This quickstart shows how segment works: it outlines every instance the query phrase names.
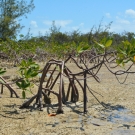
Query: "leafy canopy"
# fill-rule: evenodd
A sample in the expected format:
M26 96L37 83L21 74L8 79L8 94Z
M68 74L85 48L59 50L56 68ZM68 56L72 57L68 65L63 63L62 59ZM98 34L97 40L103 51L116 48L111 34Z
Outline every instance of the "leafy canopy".
M15 37L16 35L22 28L21 24L19 23L20 19L20 17L24 16L27 17L26 14L27 14L33 10L34 8L33 0L30 0L29 4L27 4L27 1L23 0L0 0L0 37L2 40L6 40L6 38L10 38L11 39Z

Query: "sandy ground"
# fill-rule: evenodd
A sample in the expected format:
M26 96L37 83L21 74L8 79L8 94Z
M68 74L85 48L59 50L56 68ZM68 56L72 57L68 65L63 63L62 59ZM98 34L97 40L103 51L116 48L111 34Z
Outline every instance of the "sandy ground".
M93 78L88 79L88 84L91 89L95 91L93 92L100 102L105 105L109 109L106 109L100 104L97 101L91 94L87 89L88 101L88 113L84 115L83 112L83 94L81 90L80 91L79 101L75 104L70 102L70 98L66 105L63 105L64 114L59 114L55 116L48 116L48 113L55 113L57 110L57 99L55 95L51 95L52 103L51 105L47 105L43 109L43 111L39 111L38 109L34 109L31 104L29 108L20 110L19 107L26 99L21 99L21 90L16 87L17 86L12 86L15 90L20 96L20 98L10 98L10 94L8 90L4 87L4 92L1 96L0 101L0 135L135 135L135 81L134 83L135 78L134 74L128 76L127 82L123 84L119 84L114 75L108 72L104 66L98 75L101 80L101 83L97 83ZM10 68L6 74L11 76L16 74L16 68ZM72 69L76 71L76 68L72 64L68 64ZM36 85L33 89L33 93L37 92L38 88ZM32 95L29 93L27 93L27 98L30 98ZM66 89L68 84L65 81L65 87ZM58 91L58 86L55 86L56 90L54 91ZM122 76L121 81L123 80L124 76ZM59 83L55 84L59 86ZM95 93L96 92L100 93L99 94Z

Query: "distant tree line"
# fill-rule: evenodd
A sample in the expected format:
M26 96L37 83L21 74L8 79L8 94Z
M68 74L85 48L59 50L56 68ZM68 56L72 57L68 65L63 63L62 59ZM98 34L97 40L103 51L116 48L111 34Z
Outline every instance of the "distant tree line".
M71 52L71 53L76 50L78 46L82 46L88 45L86 46L94 47L95 45L94 41L96 41L100 43L101 40L105 39L110 39L114 42L113 43L112 47L116 47L120 45L121 45L122 41L128 40L130 42L135 38L135 34L132 32L128 32L124 31L123 33L118 33L110 32L109 30L111 26L112 22L111 22L106 26L104 28L101 22L98 27L92 27L89 32L85 33L81 33L81 31L77 30L75 30L71 32L61 32L59 27L55 26L55 21L52 22L52 26L50 28L50 32L43 35L41 33L39 36L33 37L31 36L30 29L26 35L20 35L20 39L18 40L17 38L19 34L19 33L23 27L18 20L22 18L21 17L25 16L29 13L34 9L34 5L33 0L30 0L29 3L25 0L0 0L0 49L0 53L9 55L10 53L13 57L17 58L22 56L22 54L26 54L26 56L31 53L33 54L38 52L42 52L44 56L48 51L49 53L61 55L60 57L65 54Z
M29 33L25 36L24 36L23 40L34 40L36 39L48 42L54 42L61 45L61 44L66 43L74 42L77 44L81 42L84 42L90 45L92 44L93 39L97 41L99 41L104 37L113 39L113 44L115 45L119 45L119 42L120 44L122 40L133 40L131 39L135 37L135 34L132 32L123 32L122 34L109 32L112 22L111 22L103 29L101 22L98 27L99 28L92 27L90 31L86 33L82 33L78 30L74 30L73 32L64 32L64 33L60 31L60 27L58 27L55 25L55 21L53 21L50 29L50 33L43 36L41 35L36 37L32 37L28 35L31 33L27 32ZM12 39L16 38L23 27L19 22L18 20L22 18L23 16L27 17L27 14L31 12L34 8L35 7L34 4L33 0L30 0L29 3L25 0L0 0L0 39L2 40L6 40L7 38Z
M112 22L107 25L109 26L107 26L103 29L101 24L99 24L98 28L96 28L92 27L90 31L86 33L82 33L78 30L75 30L71 32L62 32L60 31L60 27L58 27L55 25L55 21L53 21L50 29L50 33L45 35L42 35L35 37L28 38L27 40L31 41L35 41L38 40L50 43L52 43L52 42L57 44L62 45L65 43L70 43L75 42L75 44L79 44L79 43L83 42L89 45L93 45L93 40L97 40L95 41L100 42L105 36L105 38L109 38L113 40L113 45L116 46L120 45L122 41L127 40L130 42L134 37L135 39L135 33L131 32L124 31L123 33L119 33L109 32L110 27Z

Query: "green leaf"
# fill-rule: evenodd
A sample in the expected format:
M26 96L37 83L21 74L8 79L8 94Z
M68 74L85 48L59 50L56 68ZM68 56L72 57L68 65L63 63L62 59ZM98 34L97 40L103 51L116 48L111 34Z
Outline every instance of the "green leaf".
M22 67L18 70L21 71L25 69L27 68L24 67Z
M1 67L0 70L0 75L4 74L6 71L7 70L3 70Z
M123 59L117 59L116 62L119 66L123 61Z
M105 44L107 39L105 36L104 38L101 38L103 39L99 42L102 44Z
M122 50L122 48L117 49L119 50L119 52L125 55L127 55L126 51L124 50Z
M25 100L26 97L26 94L24 90L22 92L22 96Z
M19 83L20 82L16 82L16 84L19 88L23 88L21 86L21 82Z
M98 43L99 42L94 41L96 44L103 48L104 48L106 47L102 44Z
M17 85L20 89L24 90L28 87L30 86L30 82L27 80L21 80L21 82L16 82Z
M131 45L129 41L127 39L126 41L122 41L122 42L125 46L130 45Z
M38 75L38 72L35 72L31 74L31 77L34 77Z
M80 44L77 48L77 52L78 51L82 49L82 46Z
M31 66L29 65L36 63L31 60L33 59L29 59L27 62L28 65Z
M135 50L134 50L130 52L130 56L133 56L131 57L135 56Z
M106 44L105 42L105 47L107 47L111 46L112 42L111 38L110 40L107 40Z
M30 67L26 72L25 76L26 74L26 76L24 77L29 78L31 77L32 69Z
M0 71L0 75L4 74L6 71Z
M21 86L23 90L30 86L30 82L27 80L22 80L22 85Z
M84 45L82 49L84 50L88 50L90 48L89 45L85 45L85 47Z
M129 54L131 49L130 50L130 46L128 45L126 50L126 54Z
M39 65L37 64L33 64L29 66L32 68L39 69Z
M30 67L39 68L39 65L34 63L35 64L31 64Z
M20 64L20 66L25 67L26 67L27 64L25 60L22 60Z
M85 50L81 49L79 50L78 51L79 54L83 52Z
M132 39L131 42L132 45L135 49L135 39Z

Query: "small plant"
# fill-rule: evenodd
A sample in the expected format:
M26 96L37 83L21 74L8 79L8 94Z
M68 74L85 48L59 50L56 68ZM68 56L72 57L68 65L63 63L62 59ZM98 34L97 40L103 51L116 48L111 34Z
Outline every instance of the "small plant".
M80 43L77 47L76 49L77 53L77 56L85 51L86 51L90 50L90 46L84 43Z
M104 53L112 44L112 39L106 38L106 37L102 39L99 43L97 41L93 41L97 44L95 45L99 45L94 47L96 47L96 50L97 48L99 53Z
M16 83L19 88L22 89L22 97L25 98L26 98L26 91L28 91L32 93L31 90L31 89L33 86L34 85L31 81L31 79L37 76L39 71L39 67L40 69L39 65L32 61L32 59L30 59L26 61L24 60L22 60L20 64L19 73L22 79L21 79L18 81Z
M5 69L1 68L0 69L0 76L4 74L6 71ZM2 79L0 77L0 83L4 83Z
M116 61L118 65L122 65L123 66L130 61L135 62L135 39L131 39L133 40L130 42L126 40L127 41L123 41L120 47L118 47L117 52L118 50L117 60Z
M4 74L6 71L5 69L1 68L0 69L0 75Z

